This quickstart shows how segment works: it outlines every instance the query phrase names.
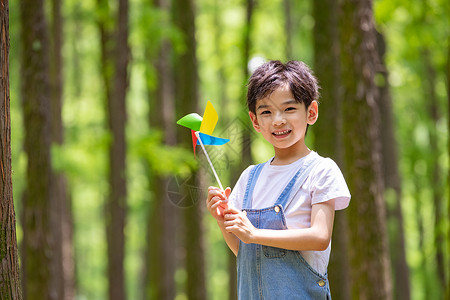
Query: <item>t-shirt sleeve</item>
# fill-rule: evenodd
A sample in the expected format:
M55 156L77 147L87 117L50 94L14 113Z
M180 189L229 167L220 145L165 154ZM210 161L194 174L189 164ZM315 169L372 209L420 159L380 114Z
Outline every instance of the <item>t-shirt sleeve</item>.
M241 173L240 177L236 183L228 199L229 201L229 206L231 206L237 209L242 210L243 201L247 184L249 176L250 170L252 169L253 165L251 165Z
M345 209L349 204L351 196L348 187L341 171L335 162L331 158L326 158L313 169L311 180L312 180L311 184L312 188L311 193L311 205L328 201L334 198L335 202L335 210Z

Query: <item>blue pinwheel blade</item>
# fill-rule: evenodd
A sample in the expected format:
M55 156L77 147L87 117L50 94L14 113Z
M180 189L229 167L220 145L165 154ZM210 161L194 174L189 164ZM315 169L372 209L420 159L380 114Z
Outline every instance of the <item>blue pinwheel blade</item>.
M204 145L221 145L225 144L231 140L228 139L220 138L216 137L206 134L200 132L200 138ZM201 142L197 141L197 145L200 145L200 143Z

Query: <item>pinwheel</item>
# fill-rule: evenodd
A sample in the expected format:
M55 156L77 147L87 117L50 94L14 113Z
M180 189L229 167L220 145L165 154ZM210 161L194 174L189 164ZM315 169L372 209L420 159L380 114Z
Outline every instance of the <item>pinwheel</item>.
M191 129L191 133L193 142L194 156L195 154L196 145L201 145L202 148L209 163L215 177L221 189L223 190L223 187L208 154L204 145L222 145L228 142L229 139L220 138L212 136L213 132L218 120L218 115L211 102L208 100L204 113L202 117L196 113L191 113L183 117L177 121L177 124Z

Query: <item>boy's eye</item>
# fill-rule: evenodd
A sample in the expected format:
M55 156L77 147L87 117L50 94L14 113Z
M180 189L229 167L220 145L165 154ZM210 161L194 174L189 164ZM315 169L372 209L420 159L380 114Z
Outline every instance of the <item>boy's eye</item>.
M270 114L270 111L266 110L267 111L263 111L262 110L261 115L267 114Z
M296 108L294 107L289 107L285 109L285 111L289 111L296 110Z

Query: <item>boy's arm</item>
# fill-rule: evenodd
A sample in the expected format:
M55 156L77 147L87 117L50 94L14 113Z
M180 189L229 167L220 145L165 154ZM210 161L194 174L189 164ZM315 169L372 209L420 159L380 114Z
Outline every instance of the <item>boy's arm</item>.
M330 200L325 202L312 205L311 218L311 227L302 229L275 230L265 229L257 229L253 226L244 213L234 209L229 209L225 211L224 223L226 232L232 233L246 243L254 243L291 250L304 251L310 250L317 251L324 251L329 245L331 238L333 226L335 207L334 200Z
M232 190L228 187L223 191L216 187L208 187L208 196L206 200L206 205L211 214L216 220L219 227L220 228L225 241L232 252L237 256L238 251L239 247L239 240L234 234L230 233L225 230L223 214L224 210L228 209L228 198Z
M239 239L233 234L226 231L225 226L222 221L221 225L219 221L218 222L219 228L220 228L225 241L230 249L234 254L236 256L237 256L239 248Z

